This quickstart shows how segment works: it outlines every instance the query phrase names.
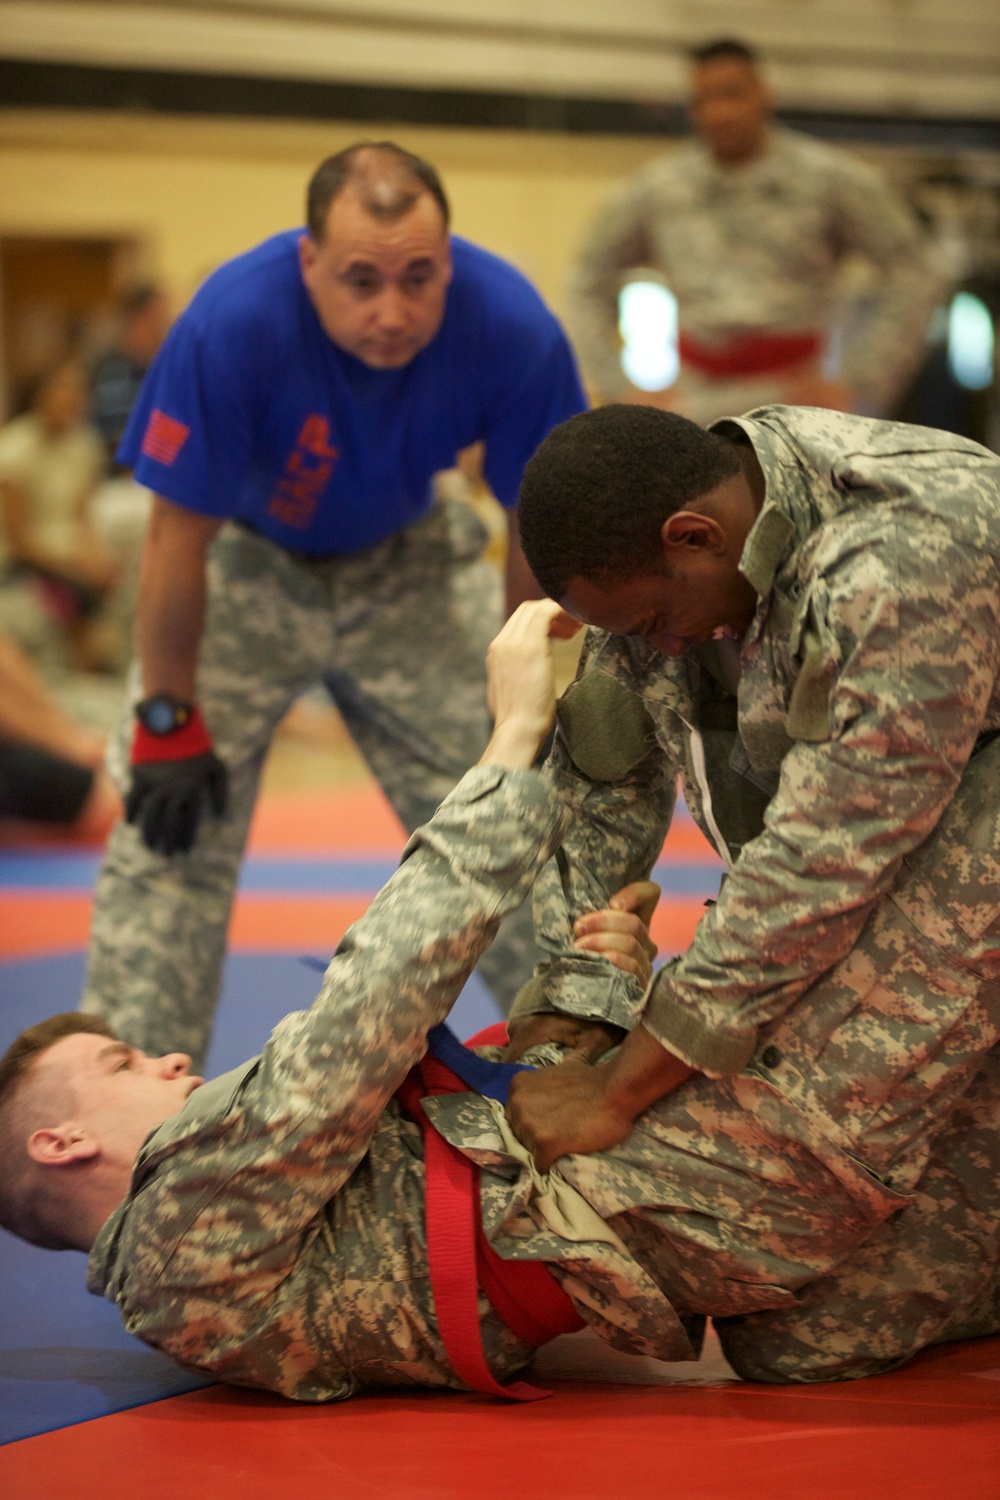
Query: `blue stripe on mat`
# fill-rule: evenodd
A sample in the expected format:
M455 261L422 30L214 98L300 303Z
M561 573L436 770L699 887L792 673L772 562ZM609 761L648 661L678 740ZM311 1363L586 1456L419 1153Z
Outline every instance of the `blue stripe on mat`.
M322 858L251 856L243 864L238 888L244 892L303 893L373 893L380 889L398 866L392 857ZM0 854L0 890L86 892L93 889L99 866L99 855L91 852L21 852ZM719 864L710 857L704 861L659 863L652 874L667 896L690 896L715 894Z
M254 891L378 891L398 866L397 858L381 856L350 858L291 858L251 856L243 864L239 888ZM0 889L88 891L94 887L101 857L96 853L19 851L0 855Z

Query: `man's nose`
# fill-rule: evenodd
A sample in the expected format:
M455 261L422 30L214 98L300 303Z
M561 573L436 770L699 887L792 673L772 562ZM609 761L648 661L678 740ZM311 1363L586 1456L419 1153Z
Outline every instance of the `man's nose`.
M155 1061L161 1077L168 1079L189 1074L191 1067L191 1057L187 1054L177 1052L164 1055Z
M386 286L382 292L378 302L378 323L385 330L397 329L406 325L408 310L405 296L399 288L394 286Z

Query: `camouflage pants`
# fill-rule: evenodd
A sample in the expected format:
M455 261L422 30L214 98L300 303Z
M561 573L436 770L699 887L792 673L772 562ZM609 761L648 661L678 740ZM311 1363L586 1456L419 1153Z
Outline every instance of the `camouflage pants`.
M994 1049L938 1138L911 1202L831 1273L799 1290L793 1307L715 1321L729 1363L747 1380L783 1383L858 1378L888 1371L930 1344L1000 1333L1000 1050Z
M445 502L427 517L376 547L338 559L306 561L237 526L225 526L210 551L207 621L199 660L198 698L218 752L230 770L230 796L225 819L203 821L191 852L167 858L147 848L134 827L121 823L114 829L97 885L86 986L81 1008L104 1018L121 1037L153 1054L183 1049L201 1064L210 1034L233 895L263 763L274 730L296 695L323 679L356 742L408 832L423 823L484 748L490 729L485 697L485 651L502 615L497 571L480 559L486 531L467 507ZM479 971L506 1009L536 959L530 905L509 917ZM112 770L124 785L133 721L129 710L112 751Z
M851 952L810 988L780 1021L767 1028L752 1064L733 1078L696 1077L648 1110L623 1144L597 1157L570 1157L566 1175L614 1226L680 1313L716 1316L726 1354L747 1377L780 1381L846 1378L892 1367L929 1342L1000 1329L1000 738L972 757L955 797L933 835L905 862L890 892L875 908Z

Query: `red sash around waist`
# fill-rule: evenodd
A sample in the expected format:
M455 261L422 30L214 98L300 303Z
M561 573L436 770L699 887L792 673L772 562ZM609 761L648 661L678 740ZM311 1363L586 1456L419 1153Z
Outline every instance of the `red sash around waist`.
M483 1231L479 1192L479 1171L474 1163L436 1131L421 1106L422 1097L468 1091L467 1085L442 1064L428 1055L407 1076L395 1095L407 1114L422 1127L425 1150L425 1203L429 1269L439 1331L454 1371L469 1388L515 1400L536 1400L550 1394L519 1380L503 1387L491 1374L483 1352L478 1305L478 1287L482 1288L495 1312L521 1341L537 1348L555 1336L581 1329L585 1324L542 1261L503 1260L492 1248Z
M678 350L682 364L690 366L711 379L738 378L779 372L817 356L821 347L821 337L815 333L785 334L746 334L718 346L708 346L682 331L678 337Z

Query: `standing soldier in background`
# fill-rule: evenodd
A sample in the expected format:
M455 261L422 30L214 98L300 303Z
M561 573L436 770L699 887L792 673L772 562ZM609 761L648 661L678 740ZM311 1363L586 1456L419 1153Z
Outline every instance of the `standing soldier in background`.
M448 201L433 167L390 143L356 145L321 163L308 186L308 231L286 230L211 275L173 327L147 378L118 455L156 495L142 565L138 623L139 667L114 769L126 789L126 820L113 833L98 884L84 1008L148 1053L182 1049L200 1061L208 1043L233 893L265 755L274 729L295 697L321 678L402 822L411 831L429 817L489 739L484 653L502 615L498 577L480 557L486 530L466 507L432 503L432 479L472 443L483 442L485 477L512 518L523 466L553 425L582 410L585 400L567 338L532 286L507 263L448 233ZM530 912L505 927L483 974L501 1003L511 1000L535 962ZM536 591L510 520L508 606Z
M601 401L640 399L665 406L705 425L727 413L772 403L825 406L875 415L887 412L919 361L936 289L912 216L879 175L844 151L772 124L772 96L750 47L725 39L694 50L691 113L698 140L653 161L628 182L593 226L574 278L575 334L581 358ZM617 301L624 273L641 266L659 270L678 301L680 377L665 393L638 397L618 364ZM862 254L881 273L863 331L849 349L841 377L830 378L822 373L836 300L839 265L850 252Z

